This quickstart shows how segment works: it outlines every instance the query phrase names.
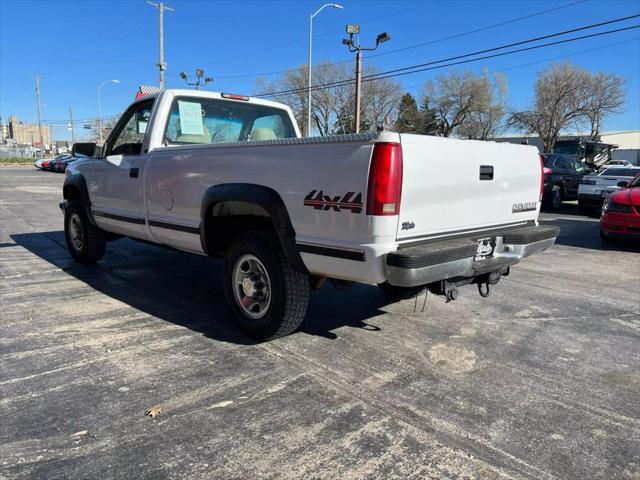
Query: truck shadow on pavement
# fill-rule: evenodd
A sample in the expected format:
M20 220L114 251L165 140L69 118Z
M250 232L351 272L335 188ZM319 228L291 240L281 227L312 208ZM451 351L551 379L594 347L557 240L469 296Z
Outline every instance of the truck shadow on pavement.
M50 231L41 233L11 234L12 240L32 253L52 264L101 293L154 317L191 329L216 340L245 345L251 345L256 343L237 330L229 313L224 299L222 277L223 265L222 261L203 256L185 253L124 239L108 243L106 255L97 265L83 266L73 262L66 249L63 231ZM381 308L392 302L376 287L358 284L347 290L337 290L328 282L322 289L311 293L307 316L299 332L334 339L338 338L337 329L344 327L360 328L374 332L381 329L366 322L370 319L384 313ZM2 248L16 245L7 243Z
M604 251L640 252L640 240L615 240L608 242L604 242L600 237L599 228L599 222L586 217L581 218L570 218L542 219L540 223L543 225L555 226L561 229L560 236L556 239L556 244L580 248Z

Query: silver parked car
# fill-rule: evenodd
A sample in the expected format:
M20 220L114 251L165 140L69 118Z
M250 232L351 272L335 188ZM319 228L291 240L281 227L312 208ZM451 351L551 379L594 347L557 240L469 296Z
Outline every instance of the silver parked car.
M604 199L627 184L636 175L640 172L640 167L618 166L612 166L602 170L597 174L584 176L580 182L578 193L578 203L581 210L585 211L602 207Z

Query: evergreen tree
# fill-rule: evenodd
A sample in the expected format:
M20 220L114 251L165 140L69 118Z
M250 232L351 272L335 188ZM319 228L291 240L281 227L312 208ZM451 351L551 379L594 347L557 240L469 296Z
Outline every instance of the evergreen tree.
M441 123L438 119L438 116L436 110L430 107L430 101L428 97L424 97L422 104L421 104L419 113L420 117L419 127L418 128L417 133L428 135L441 135L441 129L440 127Z
M398 109L398 115L396 123L396 130L400 133L420 133L421 123L421 117L416 100L411 93L406 93L401 97Z

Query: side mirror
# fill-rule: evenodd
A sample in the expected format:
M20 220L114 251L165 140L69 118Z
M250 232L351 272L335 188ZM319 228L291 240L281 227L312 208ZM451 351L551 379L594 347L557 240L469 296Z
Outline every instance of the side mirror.
M629 183L625 181L621 181L617 183L617 186L622 189L627 187Z
M74 143L72 150L72 155L75 157L94 157L96 153L97 147L96 143Z

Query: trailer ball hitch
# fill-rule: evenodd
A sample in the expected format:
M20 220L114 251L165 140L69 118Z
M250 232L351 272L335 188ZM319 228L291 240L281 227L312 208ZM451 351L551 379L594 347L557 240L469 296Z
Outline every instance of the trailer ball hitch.
M446 290L445 296L446 298L446 303L448 303L457 299L458 297L458 293L459 293L457 288L453 287Z

